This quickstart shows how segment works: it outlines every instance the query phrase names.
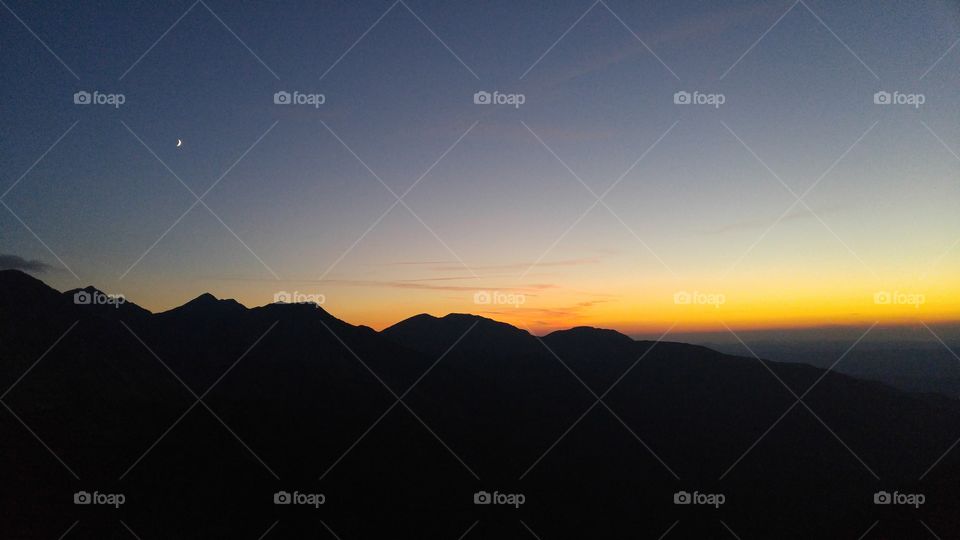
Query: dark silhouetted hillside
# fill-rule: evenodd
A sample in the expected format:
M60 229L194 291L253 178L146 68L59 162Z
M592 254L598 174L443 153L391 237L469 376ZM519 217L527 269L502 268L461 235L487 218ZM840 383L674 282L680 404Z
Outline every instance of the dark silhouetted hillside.
M467 538L531 538L520 519L542 538L657 538L678 521L668 538L727 538L727 525L741 538L857 538L878 520L870 538L925 538L924 522L944 538L958 535L960 455L949 453L926 473L960 436L960 416L953 401L910 393L802 364L767 363L681 343L636 341L614 331L581 327L538 337L510 325L471 315L417 315L380 332L350 324L311 304L275 304L251 309L205 294L179 308L154 315L128 301L120 307L75 304L72 292L60 293L18 271L0 271L0 376L9 410L0 410L0 482L3 486L0 538L56 538L79 519L70 537L130 536L119 520L155 538L256 538L278 521L268 538L330 537L327 525L341 538L458 538L476 521ZM125 493L128 502L117 510L72 504L77 490ZM324 492L327 502L319 508L273 505L274 491ZM918 509L873 504L873 493L882 490L925 494L927 502ZM521 508L473 504L473 493L480 490L525 494ZM725 494L721 508L674 505L673 493L679 491Z

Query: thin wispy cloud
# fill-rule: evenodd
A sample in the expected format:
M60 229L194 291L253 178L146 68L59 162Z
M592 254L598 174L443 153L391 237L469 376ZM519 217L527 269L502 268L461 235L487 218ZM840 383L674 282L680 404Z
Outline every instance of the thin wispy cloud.
M14 269L29 272L44 273L53 269L53 267L39 260L28 260L16 255L10 254L0 254L0 270Z

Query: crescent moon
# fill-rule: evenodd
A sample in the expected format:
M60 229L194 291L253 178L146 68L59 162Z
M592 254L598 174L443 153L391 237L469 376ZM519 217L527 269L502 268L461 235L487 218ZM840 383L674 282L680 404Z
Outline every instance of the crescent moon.
M182 142L181 139L178 138L176 145L178 148L182 146Z

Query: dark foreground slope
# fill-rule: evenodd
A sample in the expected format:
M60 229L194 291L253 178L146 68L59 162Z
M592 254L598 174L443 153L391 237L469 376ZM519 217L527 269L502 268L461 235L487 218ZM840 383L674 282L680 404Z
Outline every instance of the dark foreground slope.
M768 364L679 343L638 342L609 330L578 328L538 338L508 325L469 315L417 316L380 332L342 322L322 309L306 305L274 305L251 309L206 295L167 313L151 314L134 306L74 305L72 292L62 294L19 272L0 272L0 412L0 538L57 538L77 521L68 538L174 538L258 538L270 529L266 538L461 538L545 538L658 538L669 529L671 538L775 538L857 538L873 526L867 538L928 538L928 527L944 539L960 534L957 515L960 456L946 452L960 435L960 420L953 405L799 364ZM922 493L926 500L919 508L873 504L874 492ZM73 504L75 491L124 494L120 508ZM274 492L324 493L323 506L274 505ZM677 491L723 494L720 507L673 504ZM474 505L474 492L524 495L522 506Z

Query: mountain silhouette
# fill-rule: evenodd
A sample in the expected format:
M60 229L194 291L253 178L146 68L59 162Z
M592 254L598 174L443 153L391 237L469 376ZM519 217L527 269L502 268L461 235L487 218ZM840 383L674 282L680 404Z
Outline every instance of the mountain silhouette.
M868 538L928 538L927 525L944 539L960 532L957 509L960 456L948 451L960 437L960 411L952 399L904 391L804 364L767 362L682 343L638 341L612 330L579 327L539 336L504 323L468 314L417 315L383 330L353 325L312 304L274 304L253 308L205 294L177 308L154 314L127 300L121 305L75 303L75 293L104 294L90 287L61 293L20 271L0 271L0 378L6 410L0 410L0 481L3 485L0 538L56 537L78 520L69 537L103 537L103 529L129 536L120 523L167 538L256 537L277 521L269 537L330 536L327 525L341 538L458 538L476 522L466 538L531 538L525 523L541 538L658 538L669 529L673 538L773 538L858 538L877 521ZM117 509L73 504L74 492L124 493L127 503ZM273 504L277 491L325 494L322 507ZM523 493L523 506L473 504L475 492ZM921 506L873 504L878 491L925 495ZM721 506L673 504L676 492L724 495Z

